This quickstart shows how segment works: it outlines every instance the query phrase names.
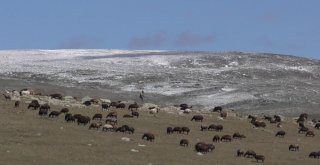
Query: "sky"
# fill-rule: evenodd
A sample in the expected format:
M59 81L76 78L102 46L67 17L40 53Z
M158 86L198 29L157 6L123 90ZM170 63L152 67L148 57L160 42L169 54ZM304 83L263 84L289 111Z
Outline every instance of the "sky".
M232 51L272 53L292 55L320 59L320 0L310 0L306 1L298 0L204 0L198 1L190 0L89 0L0 0L0 50L17 49L129 49L189 51L206 51L221 52Z

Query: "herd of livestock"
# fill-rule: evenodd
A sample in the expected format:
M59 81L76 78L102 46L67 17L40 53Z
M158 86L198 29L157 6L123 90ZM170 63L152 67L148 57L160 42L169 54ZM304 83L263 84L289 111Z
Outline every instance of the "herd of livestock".
M123 133L134 134L135 130L133 127L127 125L117 126L118 122L118 115L116 111L110 111L105 118L105 123L101 123L104 117L101 113L95 113L92 117L79 114L70 114L68 108L63 108L59 111L50 111L50 105L46 104L40 105L37 100L33 100L28 104L28 109L38 110L38 114L41 116L47 116L53 118L64 114L64 120L69 123L70 122L76 123L79 125L89 125L89 129L98 129L102 128L102 131L122 132ZM195 151L199 152L203 154L213 151L215 147L214 143L221 142L231 142L232 140L246 138L246 136L237 132L232 135L222 135L224 136L215 135L212 139L212 143L199 142L195 144ZM119 109L123 109L128 107L130 113L122 115L123 118L139 118L139 111L138 113L139 105L136 103L128 105L120 102L102 103L101 107L104 111L112 107ZM253 126L264 128L267 126L266 122L277 125L277 127L282 128L281 124L283 121L282 117L278 115L270 116L264 116L262 121L255 116L249 114L248 118ZM303 134L308 137L314 137L315 133L303 124L308 120L308 114L302 113L297 120L298 126L298 133ZM254 159L258 162L265 162L265 155L257 154L254 150L242 151L239 148L236 152L236 156L240 157L241 156ZM166 132L169 135L175 133L188 135L191 131L189 127L184 126L182 127L167 127ZM200 124L200 131L215 131L219 132L223 131L223 125L216 125L214 124L208 125ZM146 131L141 138L151 142L155 141L155 134ZM219 106L211 110L220 114L220 117L225 118L227 117L227 113ZM194 115L190 121L201 122L205 119L203 115ZM299 144L292 144L288 146L290 151L299 151ZM320 151L316 151L309 154L309 158L320 158ZM187 114L190 107L186 104L181 104L179 108ZM287 133L283 130L276 132L275 137L283 138ZM185 147L189 145L189 139L180 139L180 145ZM150 113L156 113L160 110L155 107L149 107ZM83 102L84 105L89 106L95 103L95 99L89 101ZM315 129L320 129L320 123L316 120L312 120L315 124ZM62 99L61 95L57 94L53 94L51 97L57 99ZM20 101L17 101L13 104L16 108L20 106ZM9 96L4 94L6 101L11 98Z

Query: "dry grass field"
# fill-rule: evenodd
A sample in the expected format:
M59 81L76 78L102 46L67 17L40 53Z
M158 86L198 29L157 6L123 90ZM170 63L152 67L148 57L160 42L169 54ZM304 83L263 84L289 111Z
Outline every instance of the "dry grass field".
M82 164L91 165L109 164L130 165L156 165L167 164L182 165L217 164L221 165L238 164L276 164L287 165L298 164L302 165L320 164L320 159L307 158L310 152L320 150L320 131L315 129L310 125L306 125L311 129L315 131L316 137L307 137L303 134L298 134L298 125L291 119L287 119L283 124L283 128L278 128L274 125L267 123L267 128L253 128L246 117L228 117L224 120L218 119L218 113L205 114L204 122L195 122L190 120L194 114L180 115L161 112L155 116L151 115L146 112L140 112L140 118L123 118L122 115L130 112L127 110L117 110L118 114L118 126L126 124L135 128L135 134L127 134L111 132L102 132L102 130L89 130L87 126L78 125L75 123L65 123L63 114L56 118L38 117L38 111L27 110L27 104L23 103L15 110L13 101L6 102L1 96L0 105L0 164L5 165L9 164L16 165L24 164L41 165L78 165ZM228 134L232 135L235 131L245 135L245 139L226 142L214 143L215 147L213 151L203 155L198 155L194 148L195 144L200 141L211 143L214 135L223 135ZM236 150L238 149L245 151L250 149L255 151L256 153L264 155L266 159L264 163L257 163L254 159L250 159L242 157L236 157ZM96 113L102 113L104 117L111 111L103 111L99 108L69 108L72 114L78 113L91 116ZM166 135L166 128L169 126L188 126L191 130L190 135L182 134L178 134ZM208 131L200 131L200 124L221 124L225 127L222 132ZM151 132L155 134L155 142L149 142L141 139L143 132ZM288 151L289 144L299 144L300 148L299 152ZM179 145L179 141L183 138L189 139L190 143L189 147L183 147ZM275 133L280 130L285 130L288 134L283 138L275 137ZM56 110L60 111L61 107L52 105L50 110ZM131 139L128 143L120 138L127 137ZM139 152L130 151L133 149Z

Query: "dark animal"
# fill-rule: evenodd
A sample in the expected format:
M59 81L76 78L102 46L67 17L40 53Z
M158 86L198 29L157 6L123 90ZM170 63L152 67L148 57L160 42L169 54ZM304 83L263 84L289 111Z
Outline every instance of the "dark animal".
M102 114L98 113L94 114L94 116L92 117L92 121L93 120L99 119L101 121L103 117Z
M306 134L307 137L314 137L315 135L316 134L312 131L307 131Z
M132 104L130 104L128 108L130 110L135 109L136 111L139 107L140 106L136 103Z
M210 126L209 124L208 130L215 130L216 129L216 125L215 124L211 124Z
M258 163L260 161L264 162L265 158L265 156L261 155L255 155L254 157Z
M109 114L105 117L110 118L117 118L117 112L112 112L108 113Z
M155 138L154 134L150 133L144 133L142 137L142 139L145 139L146 137L146 140L151 142L155 140Z
M50 106L46 103L46 104L41 105L39 109L42 110L43 109L50 110Z
M17 108L19 107L20 103L20 101L15 101L14 107Z
M74 118L78 120L82 115L80 114L77 114L73 115Z
M320 123L317 123L315 126L316 129L320 129Z
M250 115L249 114L248 119L252 119L251 120L253 119L256 120L257 118L257 117Z
M51 98L62 100L63 96L60 94L53 94L49 95Z
M203 142L198 142L195 146L195 150L198 152L205 153L209 152L215 149L215 146L212 144L207 144Z
M60 114L60 112L56 111L52 111L49 115L49 117L58 117Z
M68 122L75 122L75 118L76 117L72 116L72 114L67 113L65 116L65 121Z
M225 119L227 116L227 112L222 112L221 114L220 112L220 117L221 117Z
M221 106L216 106L218 107L214 107L212 110L212 112L220 112L221 113L223 109L222 108Z
M219 135L215 135L213 138L213 142L219 142L220 140L220 136Z
M244 151L241 151L239 148L237 151L237 157L243 156L244 155Z
M274 115L274 118L276 122L282 122L282 120L280 116L278 115Z
M233 139L241 139L246 137L238 132L237 132L233 134Z
M298 122L299 126L299 128L301 128L305 127L304 122Z
M39 102L36 100L32 100L30 104L28 105L28 109L33 108L35 110L39 108L40 106Z
M115 107L121 102L119 101L117 102L111 102L110 107Z
M181 139L180 141L180 145L183 146L188 146L189 145L189 141L186 139Z
M232 139L230 135L223 135L220 140L226 142L231 142Z
M89 129L90 129L94 128L98 130L102 125L102 123L91 123L89 127Z
M295 144L296 145L289 145L289 151L299 151L299 145Z
M116 105L116 108L119 109L124 109L126 105L123 103L119 103L120 104Z
M82 103L86 106L89 106L93 103L90 101L86 101Z
M129 114L125 114L124 113L123 118L133 118L133 116Z
M257 155L256 154L253 150L247 150L249 151L245 152L244 157L249 158L253 158Z
M204 125L202 125L200 126L201 130L202 131L204 131L208 130L208 127Z
M106 120L106 124L111 124L116 125L117 123L117 118L107 118Z
M301 127L298 132L299 133L305 133L310 130L306 127Z
M181 129L183 134L184 133L186 132L188 135L190 131L191 130L187 127L182 127Z
M182 130L182 128L180 127L174 127L173 130L173 132L177 132L177 133L181 134Z
M196 122L201 121L202 123L203 119L203 116L201 115L194 115L191 120L191 121L195 120Z
M47 116L48 114L48 109L40 109L38 113L40 116Z
M60 112L61 113L65 113L65 114L69 112L69 109L67 108L62 108Z
M273 117L269 116L264 115L264 119L270 122L271 122L272 118Z
M266 123L265 122L255 121L254 124L255 127L260 127L265 128L266 127Z
M188 104L180 104L180 108L181 110L185 110L189 108L192 108L192 106L189 107Z
M280 137L284 137L286 133L285 131L278 131L275 136L278 137L279 136Z
M103 110L107 110L109 108L108 104L104 103L101 105L102 109Z
M221 125L216 125L215 128L216 131L221 132L223 130L223 126Z
M167 127L167 134L172 134L173 132L173 128L171 127Z
M309 154L309 158L315 158L319 159L320 155L320 152L312 152Z
M90 117L86 116L80 116L77 120L77 124L80 125L80 124L87 125L89 122L90 124Z
M138 118L139 116L139 112L135 111L132 111L131 115L132 113L132 116L134 116Z

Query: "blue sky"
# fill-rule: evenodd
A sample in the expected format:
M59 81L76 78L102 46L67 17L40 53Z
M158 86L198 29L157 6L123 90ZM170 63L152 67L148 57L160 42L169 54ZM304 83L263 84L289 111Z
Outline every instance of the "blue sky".
M320 59L320 0L314 0L303 1L299 0L203 0L199 1L177 0L97 0L0 0L0 49L55 49L70 48L130 49L184 50L201 51L212 51L216 52L227 51L262 52L287 54Z

